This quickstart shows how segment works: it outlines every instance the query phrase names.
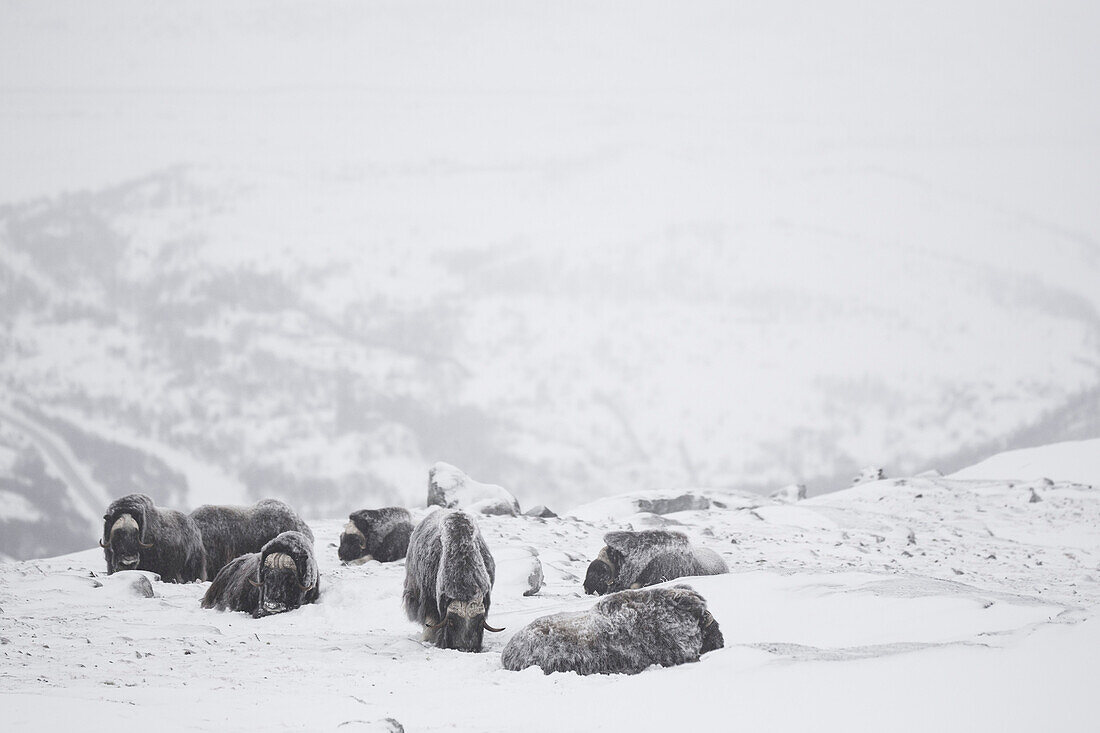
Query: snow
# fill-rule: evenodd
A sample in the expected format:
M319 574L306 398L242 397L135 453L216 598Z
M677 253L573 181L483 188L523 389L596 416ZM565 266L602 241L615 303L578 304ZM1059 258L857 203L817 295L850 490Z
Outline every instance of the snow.
M8 490L0 490L0 520L12 520L26 522L38 522L43 516L37 509L26 497Z
M476 514L484 510L490 513L515 512L518 507L518 502L512 493L498 485L478 482L453 465L443 462L436 462L430 470L428 498L442 506L462 508Z
M37 447L51 475L59 477L64 481L68 491L70 503L89 527L96 528L101 520L103 509L112 501L107 489L90 474L88 467L77 458L64 440L17 410L5 400L0 400L0 419Z
M952 474L953 478L970 479L997 479L1026 481L1044 478L1060 481L1080 482L1100 488L1100 439L1081 441L1072 441L1032 448L1009 451L1001 453Z
M801 484L790 484L775 491L770 494L770 498L787 503L793 503L802 500L806 498L806 486Z
M245 487L240 482L216 466L199 460L182 451L173 449L162 442L142 438L124 430L91 419L74 410L57 410L63 418L98 436L130 446L151 454L165 462L170 468L183 474L187 480L188 500L185 509L193 509L204 504L247 504Z
M702 593L725 635L726 647L678 669L652 668L632 678L503 671L498 655L513 632L540 615L586 609L596 600L581 591L581 580L609 525L603 520L486 516L478 520L501 570L488 621L506 631L487 635L484 653L469 654L430 647L400 609L404 563L341 566L335 555L342 519L312 522L323 584L319 603L263 620L198 608L206 584L172 585L154 582L155 598L136 598L133 581L105 578L98 548L57 558L0 565L0 653L4 660L0 697L8 722L21 729L46 729L79 718L82 729L107 731L132 721L155 719L164 730L222 730L228 725L287 730L331 730L345 723L382 731L392 717L410 730L755 729L786 731L845 729L1020 731L1040 729L1090 730L1100 725L1091 686L1100 668L1093 650L1100 641L1100 492L1078 483L1040 482L1025 488L1007 480L967 480L929 475L872 482L791 505L767 499L673 515L696 542L720 552L732 573L685 580ZM524 597L525 571L536 552L545 570L545 585L537 595ZM619 515L621 527L646 522L646 514ZM1043 501L1026 501L1033 485ZM607 505L630 503L626 495Z
M758 495L750 492L699 490L653 490L627 493L598 499L570 509L566 514L571 517L589 522L619 522L638 513L645 501L650 503L673 500L685 496L709 499L725 507L752 508L769 501Z

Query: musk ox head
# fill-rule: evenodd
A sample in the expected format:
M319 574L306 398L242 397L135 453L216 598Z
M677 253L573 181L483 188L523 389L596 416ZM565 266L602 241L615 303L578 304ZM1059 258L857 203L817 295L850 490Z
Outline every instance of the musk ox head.
M309 584L302 582L303 576L309 574L300 570L294 558L285 553L276 551L264 556L259 568L258 579L248 581L259 589L259 601L253 615L255 619L296 609L303 605L307 593L313 589L317 581L314 576Z
M700 650L700 654L704 654L710 651L723 648L724 646L724 638L722 634L718 623L708 610L703 615L700 622L702 633L702 645Z
M103 549L108 568L108 575L119 571L137 569L141 560L141 551L152 547L153 543L147 540L145 530L146 526L144 510L139 513L140 520L130 513L108 514L104 515L105 524L103 537L100 541L100 545Z
M596 559L589 565L583 585L586 594L604 595L608 592L609 588L616 578L621 560L619 553L611 548L605 546L601 550Z
M367 552L368 541L366 536L352 519L346 524L340 538L340 543L338 551L338 558L345 563L349 563L357 561L364 562L371 559Z
M258 618L295 609L318 598L319 574L312 550L313 540L299 531L284 531L265 544L258 557L257 579L248 581L259 590L253 616Z
M486 621L487 613L485 602L481 600L465 601L442 598L441 608L445 608L443 619L433 624L428 624L428 630L433 635L436 646L475 653L481 651L484 631L499 632L505 629L489 626Z

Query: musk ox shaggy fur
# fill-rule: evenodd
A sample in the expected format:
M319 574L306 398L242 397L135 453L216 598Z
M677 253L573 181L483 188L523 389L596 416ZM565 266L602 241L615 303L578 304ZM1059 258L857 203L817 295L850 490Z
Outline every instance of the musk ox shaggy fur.
M516 633L502 652L502 664L507 669L515 671L538 665L545 673L573 671L579 674L636 674L655 664L667 667L697 661L703 653L724 647L724 641L718 624L708 611L705 599L689 586L683 584L669 587L622 591L602 598L588 611L558 614L540 617Z
M118 499L110 504L104 516L104 528L100 544L104 551L108 575L123 570L142 570L158 573L165 582L205 581L207 577L204 549L199 528L189 516L179 511L155 507L151 498L143 494L132 494Z
M406 556L413 528L410 514L406 509L397 507L386 507L378 509L366 509L354 512L349 515L349 521L341 534L338 556L340 560L346 563L361 563L371 559L381 562L389 562L400 559Z
M292 508L283 502L273 499L264 499L251 506L203 505L193 511L191 515L201 532L207 560L207 574L212 578L230 561L244 554L259 552L264 545L282 532L298 531L313 541L313 532Z
M243 555L228 563L217 575L201 601L201 607L246 612L257 618L296 609L305 604L315 602L319 596L320 576L314 555L312 538L296 531L285 531L266 543L259 552Z
M685 534L663 530L610 532L604 536L605 546L589 566L584 583L586 593L602 594L643 587L682 577L728 573L728 566L718 554L709 549L693 547Z
M443 509L428 515L413 531L408 548L403 601L408 618L425 626L424 639L441 647L467 651L481 651L484 630L495 632L504 630L490 627L486 621L490 606L490 594L495 577L495 563L474 517L464 511Z

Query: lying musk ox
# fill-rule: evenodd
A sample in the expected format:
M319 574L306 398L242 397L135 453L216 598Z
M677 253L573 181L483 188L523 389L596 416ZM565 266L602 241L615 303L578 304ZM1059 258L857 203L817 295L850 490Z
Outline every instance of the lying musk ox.
M443 509L428 515L413 531L408 548L403 601L408 618L425 626L424 639L441 647L467 651L481 651L484 630L498 632L504 630L490 627L486 621L490 605L490 593L495 577L495 562L473 516L460 510Z
M240 556L223 567L207 590L201 602L203 608L249 612L255 619L299 608L302 604L313 603L319 596L319 582L320 576L314 555L312 538L296 531L285 531L266 543L260 551Z
M611 532L604 536L605 546L589 566L584 583L586 594L602 594L652 585L681 577L729 573L728 565L717 553L705 548L694 548L684 534L665 530Z
M288 531L300 532L313 541L312 531L293 509L283 502L275 499L264 499L251 506L203 505L192 512L191 516L201 531L203 544L206 552L208 577L213 577L230 561L244 554L259 552L267 542L281 533Z
M349 515L349 521L342 532L338 553L339 559L346 563L362 563L372 559L382 562L389 562L406 557L412 530L411 516L406 509L397 507L387 507L373 510L360 510Z
M620 673L635 674L654 664L669 666L698 661L701 654L723 647L724 641L718 624L709 612L703 597L689 586L683 584L670 587L622 591L601 599L588 611L555 614L538 618L515 634L502 652L502 665L514 672L537 664L545 673L573 671L583 675Z
M159 574L164 582L206 581L207 577L205 555L199 528L189 516L176 510L157 508L149 496L142 494L132 494L118 499L110 504L104 517L104 529L100 544L104 551L108 575L123 570L144 570Z

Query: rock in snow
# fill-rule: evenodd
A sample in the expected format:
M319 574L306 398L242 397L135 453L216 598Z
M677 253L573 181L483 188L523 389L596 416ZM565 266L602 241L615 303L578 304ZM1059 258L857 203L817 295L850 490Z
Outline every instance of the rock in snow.
M711 507L711 499L697 494L686 493L667 499L662 498L652 499L641 498L636 501L637 512L645 512L660 515L683 511L705 510Z
M538 550L530 546L506 546L492 549L496 567L496 578L494 586L495 591L516 592L523 596L531 596L538 593L544 582L543 566L539 558Z
M780 502L789 503L793 503L805 499L807 490L805 484L791 484L771 493L770 498Z
M501 486L477 482L453 465L443 462L436 462L429 471L427 506L437 505L446 508L459 508L476 513L491 515L503 515L516 516L521 512L518 500L509 492Z
M869 466L862 469L858 475L853 478L852 485L857 485L882 480L886 477L883 468L876 466Z
M158 582L162 579L155 573L144 571L132 570L118 572L111 575L101 577L103 591L113 596L120 597L151 598L155 597L153 582Z

